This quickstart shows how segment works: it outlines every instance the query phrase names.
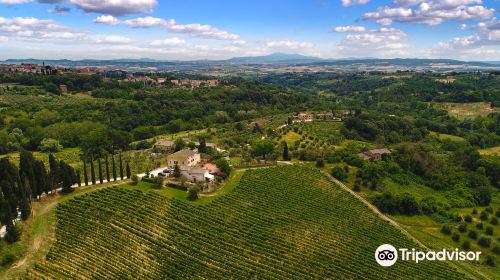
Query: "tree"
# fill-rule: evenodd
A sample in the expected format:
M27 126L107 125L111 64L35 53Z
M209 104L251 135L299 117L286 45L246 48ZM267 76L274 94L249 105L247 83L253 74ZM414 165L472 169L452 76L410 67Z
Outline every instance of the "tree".
M128 161L127 160L126 167L126 176L129 180L131 177L131 171L130 166Z
M20 154L19 173L21 178L25 177L25 178L29 184L30 189L26 189L28 197L30 197L37 198L37 197L40 193L37 186L34 171L33 164L34 166L34 159L32 153L25 150L21 150Z
M192 201L195 200L197 200L199 198L199 194L201 191L201 187L199 184L199 183L192 186L188 189L188 199Z
M85 186L88 186L89 184L87 169L87 167L85 157L83 157L83 161L84 167L83 166L84 172L84 178Z
M43 152L58 152L62 150L63 148L63 147L59 142L58 140L49 138L45 138L41 141L40 146L40 150Z
M112 158L112 173L114 181L118 180L117 179L117 174L115 161L114 156L114 154L111 154Z
M27 220L31 213L31 203L29 197L29 188L30 190L29 180L24 176L26 175L22 175L21 179L21 183L19 186L19 209L21 213L21 219L23 220ZM17 212L13 212L16 213L17 215Z
M124 173L123 164L122 157L122 153L120 153L119 156L119 165L120 177L122 181L124 178Z
M199 145L198 149L200 153L207 153L207 150L206 141L204 137L201 137L199 141Z
M96 159L98 160L98 172L99 180L100 184L103 184L104 183L103 178L103 173L101 160L100 158Z
M174 171L173 173L174 177L178 179L179 178L182 176L180 168L178 164L176 163L174 166Z
M60 166L62 182L62 192L65 193L69 193L73 191L73 190L72 186L77 182L76 175L76 174L73 168L68 164L61 160L59 164Z
M342 181L346 180L348 176L347 173L344 168L342 168L338 166L337 166L332 169L331 174L332 176L341 181Z
M185 148L187 144L186 143L182 138L179 138L174 141L175 145L175 151L179 151Z
M321 168L323 168L325 166L324 161L322 158L318 158L316 161L316 167Z
M94 165L94 159L92 155L91 154L90 159L91 176L91 179L92 185L96 185L96 179Z
M284 141L283 144L283 160L286 161L290 161L289 150L288 145L286 141Z
M108 158L108 154L106 154L105 158L106 172L106 176L107 182L110 182L111 181L110 177L109 162Z
M271 141L267 140L260 140L255 143L252 147L252 155L255 156L262 156L263 159L266 160L267 156L274 153L274 145Z
M39 187L39 192L48 194L50 191L50 187L49 182L50 180L46 170L45 165L42 161L36 160L34 162L34 171L35 177L37 184Z
M215 163L220 170L223 174L222 178L227 178L230 174L232 169L229 164L224 158L221 158L217 160L216 159Z

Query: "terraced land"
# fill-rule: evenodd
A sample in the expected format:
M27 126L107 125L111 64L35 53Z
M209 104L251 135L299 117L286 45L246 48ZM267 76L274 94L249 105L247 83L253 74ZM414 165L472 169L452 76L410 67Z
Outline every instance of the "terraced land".
M297 166L280 166L246 171L239 184L232 192L223 195L206 205L194 205L154 193L115 187L102 190L78 197L59 205L56 214L57 218L56 241L44 261L34 266L27 276L34 279L76 278L81 279L316 279L441 279L464 279L463 275L443 262L422 262L418 264L400 261L390 268L380 267L374 260L374 250L381 244L388 243L398 247L418 247L415 243L353 196L332 182L316 169Z

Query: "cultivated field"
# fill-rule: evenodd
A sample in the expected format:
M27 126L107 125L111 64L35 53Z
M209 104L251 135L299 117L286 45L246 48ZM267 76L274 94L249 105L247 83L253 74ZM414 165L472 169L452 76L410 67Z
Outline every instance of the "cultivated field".
M99 191L73 199L58 206L56 214L57 219L56 240L45 260L31 268L28 276L33 279L52 278L105 279L251 279L410 279L464 279L462 275L443 262L424 262L416 264L409 262L398 262L389 269L381 267L374 260L373 253L380 244L388 243L398 247L418 247L415 243L353 196L331 182L316 169L294 166L282 166L270 168L247 170L234 190L215 199L210 204L198 205L164 196L155 192L116 187Z
M457 118L462 120L465 119L472 119L481 116L485 116L491 113L496 112L500 112L500 108L491 108L490 103L480 102L474 103L434 103L433 105L437 108L443 109L448 111L449 115Z

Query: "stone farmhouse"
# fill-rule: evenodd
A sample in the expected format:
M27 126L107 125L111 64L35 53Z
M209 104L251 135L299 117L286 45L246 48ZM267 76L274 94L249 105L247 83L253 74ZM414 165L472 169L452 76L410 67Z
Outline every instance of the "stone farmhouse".
M388 155L392 153L391 152L389 149L385 148L380 148L382 149L377 149L365 151L357 155L364 160L378 161L381 160L384 155Z

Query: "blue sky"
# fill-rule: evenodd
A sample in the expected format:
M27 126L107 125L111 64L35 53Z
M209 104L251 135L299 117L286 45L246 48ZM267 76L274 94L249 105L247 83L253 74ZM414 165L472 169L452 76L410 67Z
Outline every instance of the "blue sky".
M307 1L289 0L218 1L200 0L166 1L159 0L0 0L0 59L13 58L67 58L71 59L94 58L141 58L146 57L160 59L223 59L236 56L263 55L275 52L298 53L328 58L357 57L427 57L452 58L468 60L500 60L500 23L498 19L500 0L392 0L388 1L362 0L311 0Z

